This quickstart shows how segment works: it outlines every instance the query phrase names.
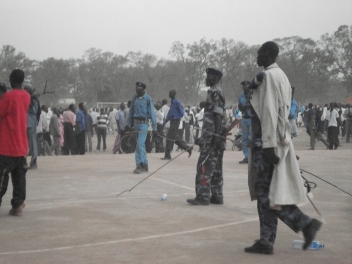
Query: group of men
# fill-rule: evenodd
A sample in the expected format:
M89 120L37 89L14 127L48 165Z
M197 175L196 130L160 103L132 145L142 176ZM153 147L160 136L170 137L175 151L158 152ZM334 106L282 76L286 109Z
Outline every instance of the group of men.
M279 46L275 43L270 41L263 44L258 50L257 65L264 68L250 83L242 84L250 89L250 96L245 94L243 130L246 125L247 119L251 119L251 143L249 147L251 154L247 157L249 165L249 188L252 201L256 199L260 225L260 238L251 246L245 248L245 252L252 253L272 254L276 236L278 217L295 232L302 231L305 239L303 250L307 249L313 240L322 223L304 214L296 205L306 200L303 183L291 138L289 120L292 91L288 78L275 62L279 52ZM186 201L192 205L223 204L223 159L227 129L225 115L225 97L221 88L222 72L214 68L207 68L205 84L209 87L204 105L204 113L201 136L194 142L200 147L200 153L197 164L196 171L195 189L196 197ZM20 70L14 70L10 76L10 82L13 90L4 94L0 101L0 160L1 181L0 200L6 191L10 172L14 188L12 203L11 215L21 215L24 207L25 193L25 177L26 173L25 160L28 150L28 144L26 132L27 113L30 102L30 95L21 89L25 74ZM148 119L151 119L153 135L158 136L157 125L152 98L145 92L146 85L138 81L135 88L136 92L131 101L131 105L126 122L126 126L132 126L137 134L137 144L135 153L136 173L148 171L148 162L145 146L145 142L148 130ZM169 94L171 101L170 109L163 123L170 121L170 127L166 136L167 142L163 160L170 160L171 145L176 144L191 155L193 150L173 132L178 128L181 118L184 113L176 97L176 93L173 89Z

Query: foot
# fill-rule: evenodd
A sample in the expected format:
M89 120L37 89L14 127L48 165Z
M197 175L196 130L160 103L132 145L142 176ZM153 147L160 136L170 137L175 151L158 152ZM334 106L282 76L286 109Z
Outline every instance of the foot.
M263 240L256 240L254 244L250 247L246 247L244 250L245 252L250 253L268 254L273 254L273 246L271 245L267 242Z
M240 164L248 164L248 158L244 158L243 160L238 163Z
M209 200L203 199L196 197L193 199L187 199L187 202L191 204L192 205L209 205Z
M133 172L135 174L141 174L143 171L142 164L139 164Z
M146 163L142 163L141 166L141 170L144 172L148 172L148 164Z
M171 160L171 157L162 157L164 158L159 158L162 160Z
M193 150L193 147L191 147L187 149L187 151L189 154L188 159L191 155Z
M303 250L306 250L311 244L314 239L317 232L321 227L322 223L316 219L314 219L303 229L303 233L305 240L305 242L303 246Z
M33 169L37 169L37 164L35 163L31 163L33 164L29 164L31 165L27 168L28 170Z
M24 202L23 205L22 203L19 207L15 208L13 206L11 210L10 208L9 215L16 216L22 216L23 210L23 209L25 206Z
M314 148L310 148L307 150L316 150Z
M221 199L217 198L216 197L212 195L210 198L210 203L213 204L223 204L224 203L222 197Z

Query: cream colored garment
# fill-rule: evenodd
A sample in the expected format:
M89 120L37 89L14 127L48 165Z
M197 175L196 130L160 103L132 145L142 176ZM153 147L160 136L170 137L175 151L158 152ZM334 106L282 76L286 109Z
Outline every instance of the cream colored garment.
M265 69L265 77L263 81L253 93L251 103L261 122L262 134L263 148L274 148L276 154L280 159L279 163L275 165L269 193L270 205L272 208L279 209L281 205L296 204L301 203L306 201L305 190L301 176L290 134L291 133L288 118L291 100L291 86L284 72L274 63Z

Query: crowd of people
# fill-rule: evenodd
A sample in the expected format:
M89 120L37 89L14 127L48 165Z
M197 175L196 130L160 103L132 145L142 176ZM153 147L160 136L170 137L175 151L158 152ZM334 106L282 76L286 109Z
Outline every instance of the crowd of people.
M298 127L303 125L310 136L310 149L314 151L316 140L323 142L330 149L337 149L340 145L338 135L350 142L352 126L352 114L350 106L332 103L323 107L315 106L311 103L306 107L299 106L294 97L294 90L285 74L275 62L280 48L273 42L265 42L258 51L257 64L265 69L251 81L242 81L243 93L239 98L238 106L226 107L225 98L221 88L222 72L214 68L207 68L205 83L208 88L205 100L198 105L185 106L177 99L175 90L169 91L170 107L166 98L155 102L146 92L147 86L141 82L136 82L135 89L136 93L127 104L121 102L119 109L107 108L87 108L83 102L78 104L78 111L73 103L64 109L40 104L40 100L31 87L27 86L23 89L24 71L17 69L10 74L11 91L7 91L5 84L0 84L0 170L5 173L1 174L0 201L6 192L10 173L14 189L10 215L22 216L26 192L25 179L27 169L38 169L37 159L38 155L83 155L87 152L98 151L107 151L106 137L108 133L117 133L112 153L122 153L121 140L127 132L136 134L135 162L136 167L133 173L138 174L148 171L148 161L146 147L147 134L151 131L155 144L155 151L163 154L162 160L172 160L171 153L179 149L187 152L191 156L193 149L192 144L199 146L199 157L196 165L195 186L195 198L186 200L191 205L223 204L223 159L228 125L241 118L242 141L244 158L239 164L249 164L249 189L252 200L257 200L260 228L260 238L250 247L245 248L245 252L252 253L272 254L276 236L278 217L295 232L302 231L305 239L304 250L310 245L321 226L321 222L306 215L295 205L305 201L305 192L292 141L298 134ZM91 146L94 133L97 137L97 147ZM32 157L27 164L27 155Z

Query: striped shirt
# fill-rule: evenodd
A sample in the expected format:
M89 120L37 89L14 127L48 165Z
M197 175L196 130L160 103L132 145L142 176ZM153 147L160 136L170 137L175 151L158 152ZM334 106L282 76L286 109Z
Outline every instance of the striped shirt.
M108 117L106 114L103 114L97 117L97 128L107 129L107 125Z

